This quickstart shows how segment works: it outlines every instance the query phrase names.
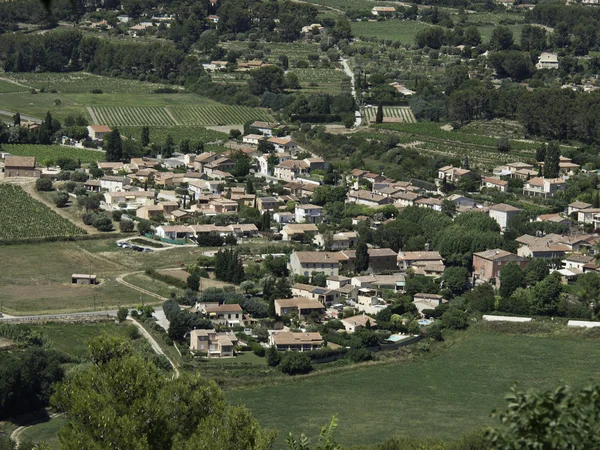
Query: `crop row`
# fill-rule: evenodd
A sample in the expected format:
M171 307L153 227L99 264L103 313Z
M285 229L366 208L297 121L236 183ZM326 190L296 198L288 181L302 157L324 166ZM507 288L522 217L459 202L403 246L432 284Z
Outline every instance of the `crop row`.
M56 145L17 144L2 144L2 150L16 156L30 156L35 157L39 165L44 165L51 162L55 164L58 159L66 158L85 163L89 163L99 161L104 161L105 157L104 152Z
M415 123L416 121L413 113L410 107L399 107L383 106L383 112L384 118L401 118L403 121L403 123ZM376 106L371 108L365 108L365 113L366 119L370 122L374 122L377 110Z
M218 141L227 139L227 134L212 130L209 130L201 126L195 126L159 127L149 126L150 136L150 141L156 143L160 143L164 142L169 134L178 142L185 139L189 139L194 142L201 142L205 143ZM119 129L122 135L129 137L130 136L136 140L140 140L142 127L120 127Z
M453 144L427 141L417 141L411 147L422 152L437 155L442 155L448 157L455 157L462 160L466 155L471 163L494 164L500 164L509 162L520 161L527 162L531 161L531 155L517 152L502 153L492 149L466 145L458 143L451 143Z
M273 120L272 116L264 109L252 108L240 106L177 106L168 108L177 121L182 125L213 125L242 124L250 120Z
M83 229L79 228L68 220L58 215L45 205L33 199L20 186L3 184L0 187L0 222L0 239L15 239L49 237L81 235L86 233Z
M288 72L296 74L300 82L321 82L332 83L344 81L350 79L342 70L328 69L292 69Z
M165 108L161 107L94 107L93 110L99 122L103 124L113 125L134 126L157 125L177 125L169 115Z

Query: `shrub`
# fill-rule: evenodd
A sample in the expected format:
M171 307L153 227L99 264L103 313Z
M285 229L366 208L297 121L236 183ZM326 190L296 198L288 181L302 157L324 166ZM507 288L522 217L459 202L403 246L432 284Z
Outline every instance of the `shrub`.
M73 189L73 193L77 196L85 196L87 195L87 191L85 187L80 185L78 185Z
M201 278L209 278L209 274L207 270L205 269L199 269L198 272Z
M260 357L264 357L266 353L265 348L261 345L256 343L252 345L252 350L254 354Z
M38 178L36 181L36 190L39 191L51 191L53 186L52 180L48 178Z
M85 225L93 225L94 222L97 216L97 214L93 212L89 211L91 212L87 212L82 215L82 219Z
M65 190L69 193L73 193L77 185L76 183L72 181L67 181L64 186Z
M121 232L132 232L134 229L134 222L130 220L124 220L119 223L119 227Z
M113 220L118 222L120 221L123 214L122 211L118 210L113 210L112 213L112 218Z
M78 182L83 182L87 181L89 177L87 173L80 171L74 171L71 175L70 179L73 181Z
M309 373L313 369L310 358L307 354L299 352L287 352L281 359L279 366L280 370L284 373L289 375L304 374Z
M371 352L370 352L365 349L350 349L346 354L346 358L347 358L351 361L357 363L365 361L368 361L372 359L372 355Z
M112 220L108 217L102 214L101 215L97 215L92 224L97 230L105 232L113 231L113 227Z
M122 307L118 309L117 314L117 320L120 322L122 322L126 320L129 313L129 312L128 308L124 307Z
M164 341L166 345L171 346L175 345L174 344L173 340L167 335L163 336L163 341Z
M127 335L130 339L135 340L139 338L140 337L140 333L138 327L134 325L130 325L127 331Z
M56 206L60 208L65 207L69 200L69 196L68 193L62 191L55 194L54 198L54 202Z
M274 348L273 346L266 350L265 355L266 360L268 365L272 367L275 367L279 365L281 361L281 356L275 347Z

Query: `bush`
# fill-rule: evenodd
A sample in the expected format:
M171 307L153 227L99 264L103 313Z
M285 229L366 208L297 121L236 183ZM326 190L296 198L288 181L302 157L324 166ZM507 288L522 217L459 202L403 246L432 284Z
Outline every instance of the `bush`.
M450 309L442 315L442 323L445 328L459 330L468 328L468 319L467 315L464 311L457 309Z
M120 221L123 214L123 212L119 210L113 210L112 213L112 218L113 220L118 222Z
M173 340L167 335L163 336L163 341L164 341L166 345L171 346L175 345L174 344Z
M77 185L76 183L72 181L67 181L64 186L65 190L69 193L73 193Z
M368 361L372 359L372 355L371 352L370 352L365 349L350 349L346 354L346 358L355 363L363 362L364 361Z
M39 191L51 191L53 186L52 180L48 178L38 178L36 181L36 190Z
M70 175L70 180L77 182L83 182L87 181L89 177L87 173L80 171L75 171Z
M53 200L54 200L55 205L60 208L66 206L69 200L69 196L67 192L62 191L56 193Z
M130 220L124 220L119 223L119 227L121 232L130 232L134 231L134 222Z
M82 215L82 219L85 225L93 225L94 222L97 216L97 214L93 212L89 211L91 212L87 212Z
M252 350L254 354L260 357L265 357L266 351L264 347L261 345L256 343L252 345Z
M74 187L73 192L76 196L85 196L87 195L87 191L85 187L81 185L78 185Z
M117 320L120 322L122 322L126 320L129 313L129 312L128 308L124 307L122 307L118 309L117 314Z
M265 357L268 365L272 367L275 367L279 365L281 361L281 356L275 347L273 347L273 346L266 350Z
M308 373L313 370L310 357L307 354L299 352L286 352L282 358L279 367L282 372L289 375L304 374Z
M201 278L209 278L209 274L207 270L205 269L199 269L198 272Z
M138 327L134 325L130 325L127 331L127 335L130 339L135 340L139 338L140 337L140 333Z
M92 224L97 230L105 232L113 231L113 227L112 220L108 217L102 214L103 215L97 215Z

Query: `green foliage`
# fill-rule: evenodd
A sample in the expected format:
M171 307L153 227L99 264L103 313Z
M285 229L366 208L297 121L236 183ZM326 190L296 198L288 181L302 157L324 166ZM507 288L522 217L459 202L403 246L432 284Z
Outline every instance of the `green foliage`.
M532 313L538 315L563 315L565 306L561 299L562 288L561 277L558 272L554 272L542 281L537 283L533 288L532 309Z
M280 370L284 373L289 375L304 374L308 373L313 370L310 357L306 354L302 352L294 352L290 351L285 353L281 359L279 366Z
M468 282L469 274L468 270L463 267L449 267L444 270L442 278L444 284L444 288L450 290L454 295L458 295L462 293L466 288Z
M458 330L466 329L468 326L468 318L467 314L463 311L457 308L451 308L443 314L441 320L444 327L449 329Z
M360 273L366 271L369 267L369 258L368 249L366 244L362 239L358 244L356 250L355 272Z
M266 360L268 365L272 367L275 367L279 365L281 361L281 355L273 345L266 350L265 355Z
M500 269L500 286L499 293L504 298L510 297L516 289L523 286L525 278L523 271L517 263L513 262L509 262Z
M238 285L244 278L244 269L240 259L238 250L230 249L220 250L215 256L215 276L218 280L230 282Z
M333 434L337 426L337 420L334 415L329 426L323 426L320 433L319 438L315 446L311 446L307 437L303 434L301 434L299 439L295 438L290 432L286 438L286 443L288 450L340 450L343 448L333 439Z
M129 309L125 307L120 307L117 312L117 320L120 322L122 322L126 320L128 315L129 315Z
M438 286L432 278L424 275L415 275L407 277L405 285L405 290L406 294L412 298L415 294L420 293L428 293L437 294L439 290Z
M37 192L38 191L51 191L53 187L52 179L48 178L38 178L35 184Z

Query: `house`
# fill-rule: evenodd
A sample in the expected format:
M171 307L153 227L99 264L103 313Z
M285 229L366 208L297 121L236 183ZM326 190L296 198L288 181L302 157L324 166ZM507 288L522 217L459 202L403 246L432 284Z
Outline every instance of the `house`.
M571 247L563 242L565 240L562 236L554 234L550 234L543 237L536 237L528 235L524 235L517 238L516 241L520 245L517 250L517 254L522 257L551 259L562 258L571 251Z
M106 174L107 171L112 172L117 172L123 170L125 170L125 166L123 162L103 162L99 161L97 164L98 168L103 170Z
M160 237L160 238L173 240L180 239L189 239L193 234L193 230L189 226L181 225L164 225L156 227L156 235Z
M394 204L400 207L413 206L417 200L421 199L421 195L413 192L401 192L393 196Z
M432 198L429 197L425 198L420 198L414 201L414 206L431 209L437 211L442 211L443 200L438 198Z
M275 311L278 316L291 316L296 315L305 317L310 315L315 312L320 315L325 312L325 306L318 300L306 297L295 297L297 298L285 299L275 299L274 301Z
M125 177L113 176L105 176L100 179L100 185L101 189L104 189L110 192L117 192L125 190L125 186L130 186L131 180Z
M443 265L443 259L440 254L436 251L408 251L406 252L400 251L397 256L397 264L400 269L405 271L410 268L414 265L420 263L434 263L439 265Z
M495 189L501 192L508 192L508 181L502 180L498 178L492 177L482 177L482 188Z
M156 194L154 190L145 191L141 190L139 191L130 191L108 192L104 192L104 200L106 204L111 207L118 207L130 209L137 209L142 206L149 205L153 205Z
M226 199L220 199L218 200L214 200L209 203L209 205L211 212L206 212L204 213L210 215L219 214L230 214L237 213L239 208L239 204L235 201Z
M192 215L189 213L180 209L176 209L168 214L168 220L172 222L180 222L188 220L192 218Z
M213 152L206 152L195 157L194 163L194 169L204 173L203 167L207 164L212 162L220 158L220 155Z
M242 141L245 144L255 145L259 145L260 142L265 139L265 136L261 134L262 135L256 134L247 134L249 135L243 136Z
M393 203L389 197L385 197L381 195L374 194L371 192L364 190L355 190L349 192L346 203L354 203L374 207L380 206Z
M328 276L327 279L326 284L329 289L333 289L337 290L347 285L351 285L351 278L343 276Z
M289 137L272 137L267 140L268 143L273 144L275 150L279 153L287 152L291 154L295 153L298 147L296 143Z
M172 187L184 183L184 173L162 172L157 172L154 177L155 186L156 185L164 187Z
M317 34L321 32L324 28L322 25L317 23L318 24L313 24L305 26L302 27L301 32L303 34L313 33Z
M93 274L72 274L71 279L72 284L76 284L81 285L79 284L88 285L93 285L97 284L97 275Z
M497 204L489 207L489 211L488 212L489 216L497 222L502 230L506 229L507 225L513 218L517 216L521 210L513 206L506 204Z
M275 166L274 171L274 176L279 179L287 181L292 181L299 177L305 176L310 173L310 164L303 160L294 160L290 159L282 162Z
M5 157L4 172L4 177L18 177L39 178L41 175L41 170L36 168L36 161L35 157L29 157L8 155Z
M596 222L598 217L600 214L600 208L592 208L590 207L577 211L577 222L581 224L591 224Z
M566 183L563 179L559 178L552 179L539 177L529 179L524 183L523 194L526 195L546 198L554 196L557 192L566 190Z
M208 316L212 322L222 325L226 325L230 327L239 326L241 325L243 310L239 304L230 304L214 305L208 304L203 306L202 312Z
M554 214L545 214L539 215L536 219L536 221L541 222L547 222L568 225L570 225L572 222L569 218L561 216L563 215L556 213Z
M404 291L406 280L405 274L397 273L389 275L373 274L357 276L351 279L351 284L358 288L371 288L381 290L385 289L392 290L397 292Z
M272 220L279 224L288 224L293 222L295 218L294 214L290 212L277 212L272 215Z
M316 236L318 232L318 228L313 224L287 224L281 231L283 241L298 240L304 240L305 236L311 238L310 240Z
M367 272L372 273L391 272L397 269L397 256L396 252L388 248L368 248L369 261L369 265ZM355 270L356 254L356 250L343 250L338 253L338 259L340 263L340 270L347 272L352 272Z
M87 126L87 128L88 134L91 139L95 141L99 141L103 139L105 134L111 133L112 131L108 126L104 125L89 125L91 126Z
M389 83L389 86L393 87L399 93L406 96L411 96L415 94L416 92L409 89L403 84L396 82L392 82L394 83Z
M539 57L538 61L535 68L539 70L544 69L558 69L559 67L558 55L556 53L542 52Z
M344 326L347 333L353 333L363 328L376 328L377 324L376 320L370 317L363 313L362 315L358 315L342 319L342 323Z
M332 234L330 238L321 234L317 234L314 241L319 247L334 250L341 250L351 248L357 244L358 236L357 232L339 232L341 233Z
M565 269L574 270L574 271L584 273L584 266L587 264L594 263L596 258L593 256L578 254L572 254L562 261Z
M136 210L136 217L147 220L154 219L162 220L164 218L163 207L159 205L146 205L141 207Z
M527 258L499 249L493 249L473 254L473 274L475 278L482 280L489 283L492 279L499 280L500 269L509 262L513 262L517 264L523 269L526 267L529 261Z
M320 223L323 218L323 209L322 207L310 204L304 204L295 206L295 221L298 223Z
M228 158L223 157L219 157L209 162L202 163L202 172L211 177L215 177L215 172L219 171L224 172L228 172L232 170L235 166L236 162Z
M519 171L533 171L534 166L532 164L521 162L511 162L513 163L508 163L502 166L497 167L493 170L493 174L497 177L502 176L509 176L512 178L518 178L514 175ZM534 177L538 173L534 171Z
M380 311L386 307L385 301L381 297L381 293L378 289L364 288L360 288L357 293L355 306L359 311L368 313L369 314L375 314Z
M280 204L279 200L273 197L258 197L257 200L257 207L260 212L263 213L266 211L274 211L278 209Z
M318 252L296 251L291 254L288 266L289 271L294 275L297 274L299 275L310 276L315 272L324 272L326 276L339 276L339 265L338 254L334 252Z
M223 185L223 181L217 180L193 180L188 183L188 190L197 198L201 197L205 192L212 194L218 194L221 192Z
M323 306L329 306L338 302L339 294L336 290L324 287L300 283L297 283L292 286L292 296L295 297L307 298L319 301Z
M278 128L278 124L260 121L254 121L250 126L250 128L253 128L259 131L262 135L270 137L274 136L273 135L273 130L277 128Z
M372 15L380 17L387 17L392 15L396 13L395 7L376 6L374 7L373 7L371 11Z
M96 180L88 179L87 181L83 183L84 187L89 191L94 192L100 192L100 180Z
M470 176L473 174L470 170L454 167L451 165L449 166L445 166L438 169L438 180L441 181L446 180L446 182L453 183L458 182L462 177L466 176Z
M238 339L232 331L222 332L217 332L213 329L198 329L190 331L190 350L195 352L206 353L208 358L213 358L234 357L234 347L238 344Z
M569 216L572 214L592 207L592 204L587 203L579 201L575 201L575 202L570 203L567 208L567 213Z
M275 332L270 335L269 341L270 345L275 346L278 351L300 351L300 352L317 350L322 347L323 341L319 332Z
M446 198L451 201L455 204L458 209L472 209L476 207L476 204L474 200L468 197L458 194L453 194Z
M413 302L417 309L419 314L423 315L423 310L430 309L434 309L438 306L443 302L443 296L436 294L422 293L418 293L414 295Z

